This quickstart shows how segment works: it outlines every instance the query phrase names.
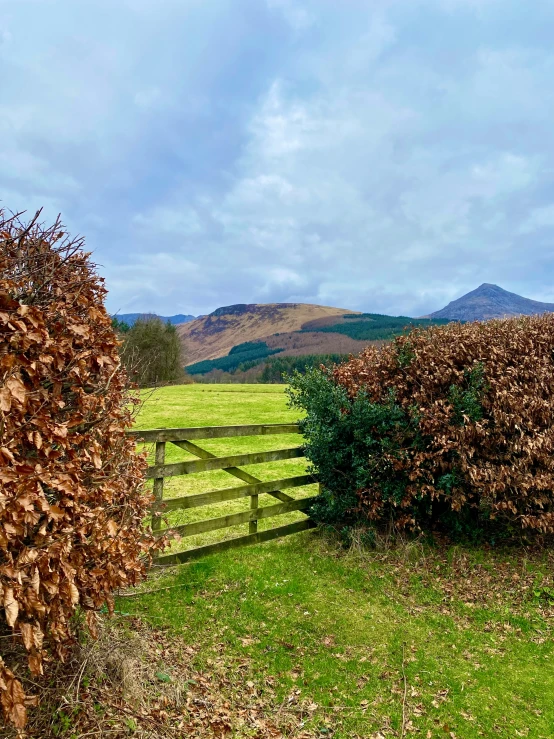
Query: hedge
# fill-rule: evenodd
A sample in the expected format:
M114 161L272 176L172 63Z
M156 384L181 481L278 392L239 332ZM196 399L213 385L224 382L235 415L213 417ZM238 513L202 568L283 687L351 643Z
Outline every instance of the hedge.
M104 306L105 289L80 241L67 237L58 221L45 229L34 220L26 224L0 210L0 605L0 625L26 649L30 671L38 676L56 659L64 661L83 621L94 634L97 611L104 605L113 609L113 590L137 583L143 576L156 540L142 525L152 499L142 486L146 462L136 454L134 442L125 437L131 423L134 398L127 390L127 378L120 366L117 339ZM21 729L26 723L26 708L34 700L24 692L16 650L10 649L11 663L0 657L0 700L5 720Z
M306 376L294 375L289 392L293 406L307 413L300 423L306 439L306 454L323 485L323 493L313 514L321 521L346 524L362 520L378 525L392 522L396 527L429 530L436 527L473 536L492 531L505 537L519 531L554 534L554 313L538 316L415 329L382 348L369 347L359 356L331 370L311 370Z

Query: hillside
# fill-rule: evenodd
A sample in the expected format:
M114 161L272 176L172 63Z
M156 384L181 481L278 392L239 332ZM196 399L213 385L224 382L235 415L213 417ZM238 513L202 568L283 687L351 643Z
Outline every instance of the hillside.
M187 364L191 364L208 359L213 359L227 355L234 346L244 343L264 339L277 333L289 333L301 330L305 324L315 320L330 317L339 317L345 314L353 314L354 311L332 307L297 303L273 303L271 304L241 304L219 308L211 314L198 318L191 322L178 327L178 333L184 345Z
M522 297L514 293L509 292L496 285L484 283L480 287L453 301L444 308L429 315L430 318L442 318L465 321L486 320L494 318L501 318L520 315L533 315L548 312L554 312L554 304L540 302Z
M281 349L280 356L322 355L336 353L343 355L360 353L367 345L368 341L355 340L347 336L336 333L329 333L301 330L301 331L281 333L263 338L269 349Z
M157 314L151 313L127 313L125 314L116 314L114 317L130 326L132 326L139 318L147 316L155 316L161 319L162 321L177 325L177 324L186 323L195 320L196 317L191 315L179 314L171 316L157 316Z
M230 350L216 357L188 363L187 370L190 375L197 377L202 376L205 381L221 381L224 373L227 380L232 376L234 381L280 382L283 374L297 370L301 372L312 366L324 365L329 366L341 362L352 354L357 354L371 343L379 345L402 333L410 326L441 325L447 323L446 319L411 318L403 316L391 316L353 312L320 316L304 322L297 331L278 331L266 336L256 336L250 330L252 323L260 332L267 329L267 319L271 322L278 317L275 306L263 306L251 305L217 309L202 325L201 336L210 336L210 330L227 341L237 324L237 317L242 317L241 330L249 332L247 340L234 345ZM278 312L291 307L280 304ZM182 334L188 327L181 327Z

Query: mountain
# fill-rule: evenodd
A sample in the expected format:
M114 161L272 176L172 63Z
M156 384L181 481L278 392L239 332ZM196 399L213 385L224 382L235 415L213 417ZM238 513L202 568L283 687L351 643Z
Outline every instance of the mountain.
M151 316L155 315L165 322L169 321L172 324L183 324L195 320L196 317L191 315L178 314L173 316L166 317L151 313L130 313L126 314L116 314L117 319L131 326L136 322L136 320L142 317Z
M430 318L442 318L465 321L486 320L494 318L501 318L520 315L533 315L548 312L554 312L554 304L535 301L507 291L496 285L484 283L480 287L453 301L444 308L429 315Z
M270 304L240 304L219 308L209 315L200 317L178 328L178 332L184 346L187 364L191 364L201 361L225 356L236 345L272 337L276 334L287 334L301 330L305 324L321 319L333 317L338 318L343 315L356 313L354 311L326 306L296 303L274 303ZM351 351L350 344L346 350Z

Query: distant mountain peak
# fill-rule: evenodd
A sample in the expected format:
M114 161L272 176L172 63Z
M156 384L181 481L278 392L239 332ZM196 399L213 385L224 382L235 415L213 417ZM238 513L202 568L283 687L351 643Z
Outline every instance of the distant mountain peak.
M494 318L502 318L520 315L534 315L546 312L554 312L554 304L541 302L529 299L508 291L495 284L484 283L476 289L451 302L444 308L429 315L430 318L446 318L452 320L472 321L479 320L486 320Z
M235 316L241 316L247 314L257 314L266 313L269 311L281 310L296 307L300 304L294 303L270 303L266 304L235 304L218 308L211 313L207 317Z
M519 298L520 296L510 292L495 284L491 283L482 283L479 287L467 294L467 295L476 294L484 294L489 295L493 294L514 296Z
M144 312L142 313L137 313L115 314L115 317L119 320L131 326L140 318L155 317L159 318L166 323L168 321L172 324L177 325L193 321L196 317L192 315L183 314L179 314L171 316L160 316L151 312Z

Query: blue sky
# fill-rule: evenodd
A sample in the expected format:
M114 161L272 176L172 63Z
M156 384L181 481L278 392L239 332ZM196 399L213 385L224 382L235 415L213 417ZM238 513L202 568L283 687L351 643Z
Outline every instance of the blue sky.
M72 233L84 235L108 287L110 311L200 314L236 302L298 301L397 314L422 315L487 281L529 297L554 303L554 2L548 0L216 0L0 0L0 200L6 209L32 211L41 206L48 221L59 212Z

